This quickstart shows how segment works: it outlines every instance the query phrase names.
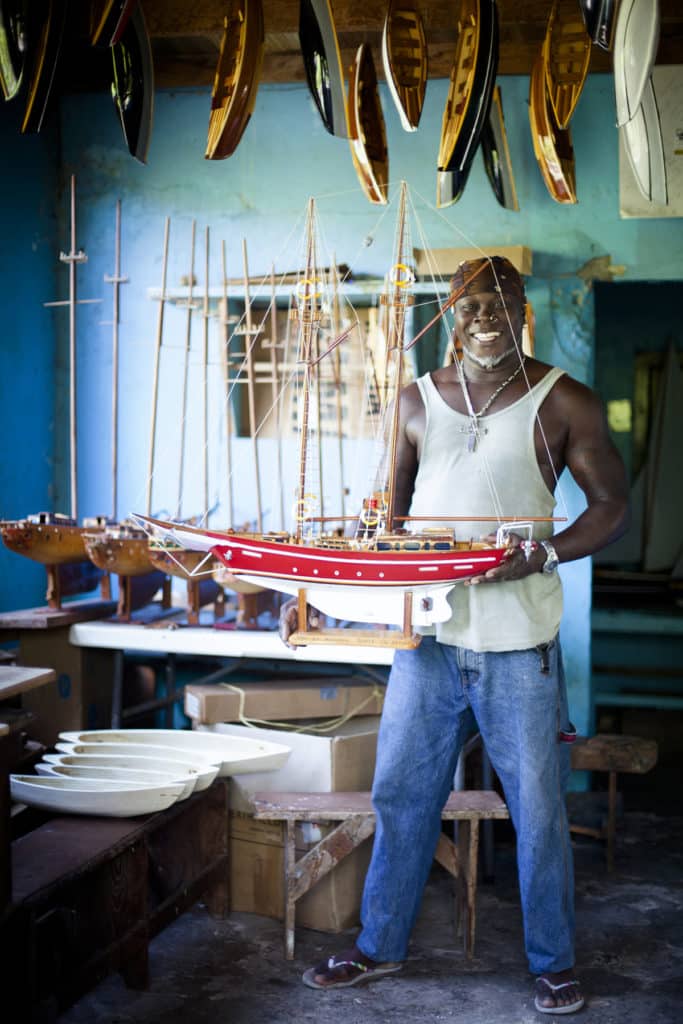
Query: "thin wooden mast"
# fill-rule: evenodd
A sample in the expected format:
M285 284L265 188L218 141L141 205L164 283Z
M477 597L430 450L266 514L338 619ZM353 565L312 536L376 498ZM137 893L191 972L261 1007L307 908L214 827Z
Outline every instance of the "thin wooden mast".
M336 408L337 444L340 473L341 511L344 516L346 512L346 492L343 450L343 419L342 396L341 351L338 346L334 353L334 375ZM333 294L332 309L332 333L335 338L339 335L340 321L339 296L339 285L336 261L336 255L333 253L331 270L332 276Z
M181 412L181 430L178 487L178 494L176 516L179 520L181 514L184 477L184 451L185 447L189 360L191 341L192 311L194 307L193 300L196 221L193 219L191 231L191 249L190 270L188 284L188 297L186 302L187 314L184 359L183 386Z
M304 365L304 376L301 409L301 418L298 425L300 433L299 468L296 506L296 539L301 541L307 501L306 492L306 467L308 452L308 441L310 406L310 393L313 358L313 341L321 315L320 306L316 301L317 289L315 248L314 243L314 220L315 202L311 196L308 205L306 228L306 272L304 280L299 283L303 286L303 294L298 293L297 311L301 332L301 350L299 356Z
M407 187L404 180L401 184L394 263L391 272L393 276L393 293L386 296L388 323L387 362L387 377L392 353L395 370L395 383L389 442L388 485L388 503L386 519L386 532L392 532L394 520L393 511L396 486L396 463L400 415L399 402L403 376L403 355L405 316L405 310L409 298L405 293L406 280L400 277L402 271L407 273L408 269L402 258L405 237L406 197Z
M222 321L223 329L223 345L221 345L223 377L225 396L226 433L226 459L228 498L229 524L230 529L234 526L234 498L232 478L232 424L230 394L230 345L231 339L229 326L230 322L229 316L227 264L225 240L221 244L222 262L222 291L223 313Z
M121 201L117 198L116 205L115 232L115 250L114 271L113 275L104 274L104 282L113 284L112 343L112 504L112 517L115 522L117 518L118 437L119 387L119 330L120 308L120 285L128 282L128 277L121 275Z
M159 379L165 305L167 297L166 290L170 225L170 219L167 215L165 220L162 264L162 276L157 323L153 375L150 436L146 502L146 513L149 517L152 512L152 490L156 442L156 428L158 408Z
M251 305L249 289L249 277L246 239L243 239L242 245L245 299L245 325L246 331L245 354L247 373L247 386L249 425L252 444L252 452L254 461L257 505L257 531L262 533L262 504L259 461L255 404L253 347L255 332L253 327Z
M210 230L208 224L205 229L205 281L202 316L203 320L202 375L202 415L204 496L203 519L204 524L208 522L209 502L209 476L208 453L208 358L209 336L209 282L210 250Z
M277 482L280 504L280 528L284 529L283 462L282 455L281 407L280 394L280 386L277 355L278 344L277 339L277 311L274 267L271 266L271 336L269 344L270 352L272 405L275 415L275 419L277 442Z

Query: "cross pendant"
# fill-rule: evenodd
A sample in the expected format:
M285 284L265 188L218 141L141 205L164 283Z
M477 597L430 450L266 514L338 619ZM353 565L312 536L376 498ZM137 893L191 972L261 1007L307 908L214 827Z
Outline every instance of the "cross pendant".
M467 427L464 426L460 428L460 431L469 435L467 442L467 448L468 452L475 452L478 435L488 433L487 428L470 423Z

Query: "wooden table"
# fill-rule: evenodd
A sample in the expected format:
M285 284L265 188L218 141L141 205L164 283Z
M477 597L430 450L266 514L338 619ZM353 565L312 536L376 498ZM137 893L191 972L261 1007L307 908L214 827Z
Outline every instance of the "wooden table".
M284 823L285 917L285 951L288 960L294 957L295 908L297 900L375 831L375 814L368 792L298 793L260 792L252 797L255 819L279 821ZM458 822L457 844L441 833L434 858L456 879L456 924L462 932L465 952L471 959L474 951L476 919L476 894L480 820L507 819L509 815L506 805L497 793L490 791L465 790L451 793L442 811L442 820ZM295 861L295 824L302 821L339 821L339 825L299 860Z

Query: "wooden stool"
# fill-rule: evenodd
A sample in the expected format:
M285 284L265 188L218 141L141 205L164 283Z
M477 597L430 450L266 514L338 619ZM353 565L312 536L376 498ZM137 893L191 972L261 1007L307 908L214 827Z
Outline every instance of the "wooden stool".
M375 831L375 816L369 792L305 793L261 793L253 795L254 817L258 819L282 821L286 824L284 853L285 891L285 948L287 960L294 957L295 902ZM509 818L507 806L497 793L486 791L460 791L451 793L441 815L442 820L458 821L457 844L441 833L434 857L456 880L456 923L463 936L465 952L469 958L473 957L476 924L475 909L480 820ZM295 823L301 821L340 821L339 825L299 860L295 860Z
M621 772L630 773L644 773L652 769L657 760L658 749L656 741L629 736L605 734L600 734L589 738L578 737L571 750L571 765L573 770L605 771L609 773L608 798L608 814L606 827L596 828L571 824L571 831L607 840L607 863L608 871L613 871L616 827L617 774Z

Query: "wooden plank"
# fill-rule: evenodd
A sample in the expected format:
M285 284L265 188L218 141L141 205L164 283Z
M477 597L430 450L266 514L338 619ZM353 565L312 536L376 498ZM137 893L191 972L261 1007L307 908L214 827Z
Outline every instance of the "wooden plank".
M327 820L342 820L351 815L374 815L370 792L298 793L286 793L256 792L252 797L255 819L312 821ZM497 793L490 791L465 790L451 793L442 812L442 820L456 820L472 818L503 819L510 817L506 805Z
M321 840L299 860L294 865L287 873L287 899L295 901L305 893L375 831L374 816L362 815L351 815L341 822L339 826Z
M577 770L593 770L632 773L645 773L653 768L657 760L658 746L656 741L636 737L606 734L599 734L585 740L581 739L572 746L571 755L572 769Z
M16 666L0 666L0 700L7 699L56 680L56 672L51 668L47 668Z
M114 612L116 607L116 602L97 599L71 602L60 609L51 609L46 606L42 607L5 612L0 615L0 630L18 630L51 629L106 617Z
M451 874L454 878L458 877L460 870L457 848L451 839L450 839L442 832L439 836L434 856L434 859Z

